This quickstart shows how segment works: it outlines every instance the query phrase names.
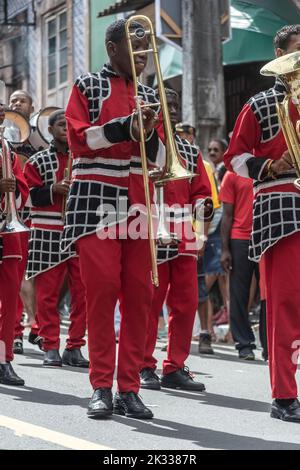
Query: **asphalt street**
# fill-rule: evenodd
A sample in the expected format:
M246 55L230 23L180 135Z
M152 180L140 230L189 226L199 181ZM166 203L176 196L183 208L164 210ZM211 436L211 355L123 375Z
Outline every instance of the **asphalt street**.
M25 355L15 357L15 369L26 382L26 386L19 388L0 385L0 449L104 449L133 450L139 449L152 450L248 449L285 449L289 450L300 449L300 425L271 419L269 415L270 399L268 371L267 364L259 359L254 362L246 362L238 360L234 347L220 344L215 346L215 355L210 357L198 356L196 343L192 343L191 352L187 364L198 379L206 384L207 393L195 393L176 390L150 391L140 390L144 402L154 411L155 419L147 422L116 416L109 420L97 421L86 418L86 411L91 392L87 371L69 367L51 369L42 367L43 353L24 340ZM156 352L160 365L165 353L160 350L163 343L158 341ZM62 338L61 351L63 351L66 329L62 327ZM257 357L260 358L260 352L256 351Z

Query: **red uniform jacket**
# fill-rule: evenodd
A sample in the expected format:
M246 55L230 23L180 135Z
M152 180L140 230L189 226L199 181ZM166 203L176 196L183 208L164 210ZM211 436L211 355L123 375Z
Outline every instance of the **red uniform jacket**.
M292 183L296 177L294 170L288 171L278 176L275 180L270 178L262 180L263 171L268 159L279 159L287 148L284 137L279 124L276 108L276 104L284 99L286 92L285 88L280 82L276 82L274 87L258 94L251 98L243 108L236 121L229 147L224 157L227 168L234 171L240 176L249 177L254 180L254 198L253 227L250 242L250 259L258 262L264 252L282 238L300 230L300 194ZM295 106L291 104L290 109L291 116L293 123L299 118Z
M73 178L66 217L66 222L62 245L63 249L67 248L72 242L81 237L95 232L101 223L105 214L107 219L112 218L106 226L114 225L127 219L130 214L130 208L134 205L145 204L144 189L141 164L139 143L134 140L131 130L132 121L135 104L133 82L117 75L110 65L105 65L101 72L89 74L82 76L75 82L66 111L69 143L74 158L72 172ZM147 156L153 162L162 146L155 129L147 138ZM146 104L156 102L154 90L139 83L138 94ZM150 192L153 194L153 189L151 184Z

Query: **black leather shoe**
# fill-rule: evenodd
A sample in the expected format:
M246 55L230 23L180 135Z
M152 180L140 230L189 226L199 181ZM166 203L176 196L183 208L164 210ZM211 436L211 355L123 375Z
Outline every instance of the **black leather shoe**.
M15 372L10 362L6 362L8 363L0 363L0 383L2 384L16 386L24 386L25 384L24 380L19 377Z
M300 423L300 404L299 402L296 398L291 404L285 407L286 406L282 406L275 400L274 400L271 406L271 412L270 416L273 418L282 419L280 420L286 421Z
M185 390L194 391L198 391L200 392L205 391L205 385L199 382L195 382L190 372L188 367L183 367L183 368L171 373L163 375L161 379L161 387L168 388Z
M44 360L43 362L43 366L60 367L62 367L62 360L58 350L50 350L45 352Z
M139 395L133 392L125 392L123 393L119 392L115 394L113 406L113 410L114 414L123 415L127 417L138 419L153 419L153 414L150 409L147 408L143 403Z
M141 388L146 389L157 390L161 390L159 378L156 374L154 370L150 368L145 368L141 370L140 374L140 378Z
M72 350L66 349L64 350L62 358L62 363L65 365L76 367L89 368L89 361L84 358L81 352L80 348L77 348Z
M96 419L102 419L111 416L113 413L113 401L112 392L110 388L97 388L94 392L89 404L87 413L88 417Z
M252 349L249 347L245 347L239 350L239 359L248 360L255 360L255 356Z
M28 342L36 346L38 346L41 351L44 351L43 346L43 338L40 336L31 332L30 332L28 336Z
M18 354L22 355L24 353L23 346L23 338L21 337L17 337L14 339L13 346L13 350L14 354Z

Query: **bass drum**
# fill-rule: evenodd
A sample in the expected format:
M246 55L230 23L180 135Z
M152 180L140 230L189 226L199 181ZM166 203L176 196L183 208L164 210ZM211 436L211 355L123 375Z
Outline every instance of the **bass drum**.
M5 110L5 118L3 124L5 127L4 137L10 144L15 145L21 144L27 141L30 135L30 125L26 118L20 113L16 111Z
M32 116L30 120L31 130L30 136L28 140L32 146L37 152L48 148L51 141L53 137L51 135L48 131L48 124L49 116L55 111L62 108L52 106L54 107L47 107Z

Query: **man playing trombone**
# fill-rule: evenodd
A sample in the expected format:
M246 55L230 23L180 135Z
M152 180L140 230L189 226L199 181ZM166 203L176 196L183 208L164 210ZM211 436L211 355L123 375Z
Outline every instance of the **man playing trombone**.
M137 207L145 206L145 199L139 142L140 134L135 108L134 88L124 20L119 20L110 25L106 32L106 45L109 61L99 73L89 73L78 78L74 85L66 112L69 142L73 157L73 176L66 216L63 250L75 242L79 257L82 276L86 291L87 303L88 338L90 362L90 379L94 392L88 408L88 416L92 418L104 418L114 413L142 419L152 418L153 414L143 403L138 394L140 386L139 373L144 351L147 324L152 298L152 288L150 274L150 251L146 228L142 227L142 234L136 239L130 238L129 226L137 220ZM154 128L156 124L156 114L151 108L142 108L148 158L154 161L162 145ZM114 327L114 308L120 297L121 320L117 376L118 388L113 404L112 390L116 350ZM144 51L148 46L147 38L134 37L132 42L135 52L135 68L138 76L146 67L147 57ZM139 83L138 92L145 104L156 102L154 90ZM140 23L132 23L131 31L142 29Z

